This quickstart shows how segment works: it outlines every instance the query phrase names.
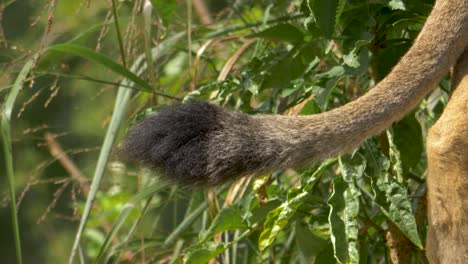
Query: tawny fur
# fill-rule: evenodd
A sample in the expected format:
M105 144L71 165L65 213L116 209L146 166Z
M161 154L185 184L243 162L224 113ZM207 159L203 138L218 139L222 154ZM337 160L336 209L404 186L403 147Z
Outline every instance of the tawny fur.
M452 85L455 89L442 115L435 125L431 128L427 139L428 171L427 183L428 187L427 197L428 201L428 214L429 228L426 240L426 253L431 263L440 263L461 264L468 263L468 48L455 66L452 78Z
M412 47L385 79L360 98L334 110L316 115L306 116L259 115L251 116L242 113L229 111L204 103L193 103L163 110L160 114L147 118L131 129L125 145L129 158L141 161L145 164L159 169L168 178L184 184L218 184L244 175L261 173L283 168L299 166L353 150L367 138L382 131L401 118L418 104L447 72L462 52L468 41L468 0L438 0L424 27Z

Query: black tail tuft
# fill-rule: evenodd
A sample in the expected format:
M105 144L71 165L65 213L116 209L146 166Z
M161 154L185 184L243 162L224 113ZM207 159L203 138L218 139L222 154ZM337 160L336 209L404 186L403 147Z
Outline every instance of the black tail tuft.
M191 102L187 104L173 106L164 108L157 114L149 116L130 129L124 145L124 150L127 156L130 160L142 162L144 165L161 170L162 175L169 179L183 184L196 185L200 185L207 184L209 180L206 175L207 163L207 149L210 134L222 128L220 117L223 113L222 109L212 104L201 102Z

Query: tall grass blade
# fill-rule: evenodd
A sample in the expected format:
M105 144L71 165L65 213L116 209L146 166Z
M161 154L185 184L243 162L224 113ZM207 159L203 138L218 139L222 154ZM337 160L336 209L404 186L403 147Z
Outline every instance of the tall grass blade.
M72 263L77 251L81 237L88 219L94 201L98 191L112 147L123 119L124 119L128 103L131 97L133 91L130 89L120 87L118 91L113 113L110 124L105 137L99 156L88 197L85 206L84 210L76 236L69 261L70 264Z
M18 264L22 264L21 242L20 237L18 220L17 218L16 203L15 184L12 149L11 132L10 124L12 111L18 94L24 83L34 64L34 58L26 62L15 81L9 93L5 104L2 111L1 130L5 160L8 179L11 212L13 229L17 260Z
M125 116L129 100L130 100L133 90L127 88L132 86L136 83L133 79L129 78L122 81L122 83L119 87L114 107L113 113L99 156L94 175L92 181L90 191L85 206L84 210L74 242L69 260L69 263L72 264L77 252L82 235L90 214L91 209L101 182L105 169L108 160L116 137L121 124ZM141 64L144 60L144 55L142 55L137 58L129 71L121 66L119 64L117 68L123 68L127 72L134 76L139 80L143 82L140 78L136 77L146 70L147 66ZM153 50L153 54L163 54L162 50L172 46L178 39L184 35L183 33L179 33L168 39ZM108 66L113 68L115 62L110 59L111 64ZM106 58L99 62L109 62ZM69 44L62 44L66 47L70 47ZM81 52L83 47L77 46ZM150 86L145 82L145 88ZM96 57L91 56L90 60ZM92 55L97 52L92 51ZM132 73L136 71L136 75ZM87 52L85 48L85 55ZM72 45L74 48L76 45Z
M145 189L130 199L130 201L125 204L117 219L114 223L102 246L98 255L96 259L95 263L108 263L105 261L108 257L104 258L108 253L113 239L124 223L130 213L135 207L135 205L143 200L148 198L160 189L165 187L164 185L156 184L152 186Z
M73 54L79 56L96 63L101 65L118 74L130 80L138 85L135 89L143 90L148 92L152 90L151 86L132 72L127 69L121 65L117 63L109 57L101 53L95 51L91 49L80 45L68 43L60 44L48 47L47 50L56 51L60 52Z

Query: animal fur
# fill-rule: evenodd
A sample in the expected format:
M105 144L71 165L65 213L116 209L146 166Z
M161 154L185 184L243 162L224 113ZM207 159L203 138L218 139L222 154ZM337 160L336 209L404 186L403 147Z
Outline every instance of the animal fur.
M430 130L427 140L428 171L427 182L428 216L429 228L426 240L426 254L431 263L468 263L468 48L455 66L452 78L453 93L442 115L437 122Z
M428 94L454 63L463 51L468 42L468 0L438 0L431 14L412 47L388 75L370 91L356 100L336 109L320 114L307 116L257 115L252 116L242 113L225 110L207 103L197 102L166 108L156 115L148 117L131 129L125 144L125 148L129 158L158 169L168 178L183 184L210 185L222 183L241 176L271 171L277 169L298 166L338 155L352 150L358 146L368 137L379 133L401 118L418 104L424 96Z

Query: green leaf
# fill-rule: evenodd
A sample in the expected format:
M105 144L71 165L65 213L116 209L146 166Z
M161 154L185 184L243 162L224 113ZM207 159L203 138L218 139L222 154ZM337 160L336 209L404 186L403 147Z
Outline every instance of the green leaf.
M263 31L250 35L252 37L257 37L274 41L285 42L295 42L302 41L304 37L303 33L297 28L294 26L290 24L278 24Z
M113 111L110 123L105 135L101 150L99 155L91 184L90 191L87 198L85 206L75 238L69 259L69 263L73 263L75 257L78 250L81 238L89 217L93 203L95 199L106 168L107 163L109 159L111 151L122 122L125 118L126 110L132 94L133 90L127 88L132 86L135 84L132 79L124 79L118 89ZM158 47L154 49L153 55L156 59L166 49L179 39L184 34L177 34L161 43ZM129 73L134 74L130 71L141 73L145 68L141 66L144 56L145 55L141 55L134 62ZM104 63L110 63L111 66L115 64L112 60L98 56L96 61ZM68 46L72 44L60 44L53 47L64 47L65 50L75 50L76 45ZM90 55L92 59L96 59L96 57L91 56L96 52L85 49L84 54L86 56ZM81 47L78 46L77 52L82 51ZM120 67L127 71L126 69L118 65L117 70Z
M359 68L361 65L361 59L366 58L366 56L362 56L361 51L363 47L367 46L370 42L370 40L358 40L355 44L355 46L351 52L343 56L343 63L353 68ZM363 65L366 67L362 67L366 69L367 69L368 65Z
M299 113L301 115L309 115L316 114L320 112L320 109L315 101L316 100L311 100L307 102L306 103L302 108Z
M421 159L421 155L424 149L423 144L423 138L420 124L413 114L407 116L402 120L393 125L394 138L393 141L399 151L402 165L403 173L405 175L413 168L418 164ZM412 144L408 144L409 141Z
M377 179L372 179L371 183L371 187L374 193L373 199L380 208L383 213L395 224L410 241L418 247L422 249L422 244L418 234L416 223L412 210L410 201L405 187L398 182L386 172L384 172L379 175ZM382 155L384 163L386 158Z
M113 59L108 56L83 46L78 45L76 44L66 43L64 44L59 44L49 47L45 50L67 53L79 56L94 62L101 65L114 72L132 81L139 86L139 89L144 91L151 92L152 88L149 84L141 79L136 75L121 65L112 60Z
M271 245L278 235L288 223L290 219L294 216L296 211L307 199L310 195L309 193L312 189L326 168L332 165L337 160L326 160L314 171L307 170L301 178L303 178L305 174L308 178L301 186L289 190L288 193L287 201L283 203L278 207L269 213L264 224L264 229L260 235L259 242L259 247L262 251Z
M244 221L241 216L241 211L239 206L231 206L229 207L225 207L217 214L210 227L204 232L200 236L200 241L205 241L211 238L218 233L228 230L233 230L237 229L246 228L247 224Z
M382 48L377 50L374 54L372 60L374 64L373 68L376 72L375 73L376 78L379 80L385 77L398 62L400 59L410 47L410 41L401 41L397 42L389 40L385 40L381 44Z
M340 158L340 167L343 174L343 178L347 185L347 187L344 193L345 210L343 219L345 224L346 240L348 248L348 253L349 263L359 263L360 258L359 253L359 247L358 234L359 230L358 221L358 216L360 207L360 203L359 201L361 194L355 183L355 181L363 176L366 165L366 159L358 153L356 153L350 162L344 162Z
M315 94L315 100L318 106L320 107L321 111L327 110L328 104L332 94L333 90L340 79L344 78L347 73L345 67L341 66L334 66L329 70L323 73L318 74L313 78L322 79L325 81L325 88L313 93ZM311 88L314 89L314 87Z
M303 202L305 198L308 194L307 192L302 192L301 193L294 195L294 197L290 198L280 206L268 214L267 218L264 224L264 229L260 235L259 242L259 249L262 251L272 244L278 235L288 223L289 221L295 213L297 209Z
M346 161L342 158L339 159L339 163L342 173L342 177L335 178L333 182L333 190L328 202L330 208L329 217L330 231L331 241L333 246L335 259L340 263L359 263L359 248L358 233L359 229L358 224L358 217L360 206L359 198L361 194L355 183L355 181L363 176L366 165L366 161L364 157L356 153L352 159Z
M104 259L109 250L112 241L125 222L127 218L130 214L137 204L145 199L147 199L153 195L153 194L165 186L159 185L158 183L157 185L151 186L146 188L140 192L131 199L124 205L117 219L114 223L102 246L101 245L100 251L96 259L95 263L106 263Z
M344 7L345 1L341 0L308 0L308 5L313 14L318 27L325 37L330 38L332 37L335 30L335 26Z
M291 50L282 54L283 57L273 62L268 70L268 76L262 85L263 88L273 88L279 90L287 89L291 89L291 81L300 77L304 72L304 66L299 50L295 48Z
M151 2L153 6L155 11L162 20L165 26L167 26L171 24L174 12L175 11L177 10L177 1L175 0L164 0L166 1L151 0Z
M184 263L189 264L205 264L215 257L220 254L225 250L226 250L226 246L223 244L217 244L213 242L208 242L200 246L190 249L186 251L186 256L184 259Z
M387 130L387 136L389 144L389 150L390 162L392 171L392 175L395 175L398 182L402 184L404 183L403 174L402 164L400 156L400 153L393 140L393 132L391 128Z
M347 242L345 238L346 234L344 218L345 203L344 196L346 185L342 177L337 177L333 182L333 189L328 202L327 202L330 208L329 218L330 230L331 241L333 245L334 252L334 256L338 263L346 263L348 258Z
M264 221L267 216L270 212L282 204L281 203L278 199L272 199L274 200L269 200L268 202L261 206L255 208L251 210L251 215L248 219L248 220L250 222L250 226L261 221Z
M315 262L317 264L333 264L337 262L334 259L334 253L333 246L330 242L325 249L321 251L319 255L316 257Z
M329 241L323 238L311 231L307 224L302 224L298 221L296 224L296 229L295 236L296 242L302 255L309 260L314 257L315 257L323 250L324 250L329 243Z
M346 72L345 68L342 66L334 66L329 70L323 73L319 74L317 74L316 78L327 78L342 77Z
M391 9L396 10L406 10L406 8L403 1L401 0L391 0L388 5Z

